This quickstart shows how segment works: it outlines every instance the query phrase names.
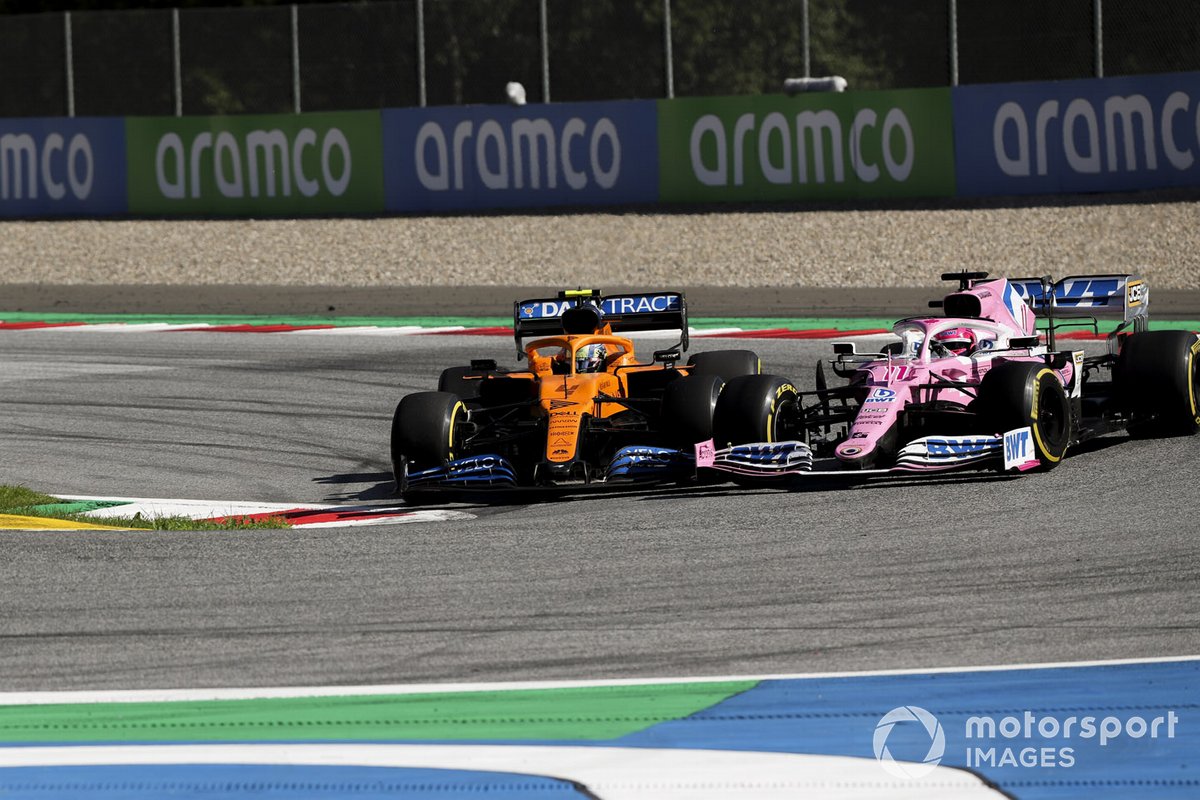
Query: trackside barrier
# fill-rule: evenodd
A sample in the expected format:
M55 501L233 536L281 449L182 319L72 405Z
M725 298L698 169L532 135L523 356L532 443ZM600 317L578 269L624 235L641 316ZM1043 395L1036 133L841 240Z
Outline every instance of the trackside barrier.
M622 204L790 201L975 195L1105 192L1200 186L1200 72L1137 77L788 97L777 95L615 102L390 109L375 111L247 116L0 119L0 218L121 215L284 216L431 212Z
M127 127L129 211L136 214L171 214L231 216L378 213L383 210L382 150L379 111L365 111L292 115L128 118Z
M601 205L656 202L658 198L657 110L654 101L526 105L521 107L497 106L391 109L383 111L384 165L388 211L431 211L566 205Z
M1200 185L1200 72L1137 77L964 87L953 90L955 144L959 194L968 195L1110 192Z
M954 195L955 185L949 88L917 90L820 94L694 98L658 101L662 202L686 202L839 199Z
M127 211L124 121L119 118L0 118L0 217L33 217L69 215L98 216L122 214Z

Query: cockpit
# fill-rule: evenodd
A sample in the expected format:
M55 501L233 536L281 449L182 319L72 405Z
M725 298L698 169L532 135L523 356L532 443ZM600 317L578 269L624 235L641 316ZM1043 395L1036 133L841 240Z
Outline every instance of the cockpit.
M982 352L994 350L1002 337L998 327L985 322L964 325L962 320L947 319L943 320L902 320L894 325L893 332L901 340L887 346L886 351L890 356L923 362L950 357L970 357Z
M561 375L593 374L607 371L613 365L619 363L623 364L632 359L632 352L627 345L615 337L590 337L544 339L534 343L527 348L527 356L535 371Z

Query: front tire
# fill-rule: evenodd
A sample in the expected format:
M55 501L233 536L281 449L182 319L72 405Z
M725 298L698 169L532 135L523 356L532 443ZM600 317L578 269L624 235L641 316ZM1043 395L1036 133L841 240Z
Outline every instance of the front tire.
M798 400L798 391L791 381L783 377L770 375L746 375L728 381L718 400L714 420L714 437L717 448L749 443L779 441L785 428L787 411L796 407Z
M1164 330L1135 333L1124 340L1114 371L1114 382L1119 402L1134 415L1129 428L1131 435L1189 435L1200 432L1200 340L1187 331Z
M689 448L698 443L713 439L714 434L713 423L719 397L726 383L719 376L713 375L688 375L669 383L664 391L661 415L663 431L670 442L682 448Z
M985 420L994 423L999 434L1025 427L1031 428L1034 455L1041 470L1050 470L1060 463L1073 439L1073 424L1070 401L1057 374L1044 364L1024 362L1006 362L993 367L983 378L980 384L978 404Z
M391 453L394 476L401 494L407 497L407 472L443 466L461 454L461 424L466 420L466 407L457 395L446 392L418 392L403 397L395 410L391 431Z

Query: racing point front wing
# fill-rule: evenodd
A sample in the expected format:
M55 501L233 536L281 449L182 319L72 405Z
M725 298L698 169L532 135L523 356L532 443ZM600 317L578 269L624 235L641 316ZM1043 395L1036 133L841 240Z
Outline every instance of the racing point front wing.
M691 450L650 446L627 446L615 453L604 473L591 484L649 483L692 478L707 471L762 478L805 475L858 475L938 472L965 468L1003 465L1004 469L1026 470L1039 464L1032 454L1030 428L1022 428L999 435L965 436L929 436L917 439L902 447L893 466L879 469L851 470L816 468L811 447L800 441L743 444L717 450L711 441L699 443ZM518 487L516 470L508 459L499 455L480 455L454 460L444 466L411 473L407 476L408 488L466 490L512 489Z

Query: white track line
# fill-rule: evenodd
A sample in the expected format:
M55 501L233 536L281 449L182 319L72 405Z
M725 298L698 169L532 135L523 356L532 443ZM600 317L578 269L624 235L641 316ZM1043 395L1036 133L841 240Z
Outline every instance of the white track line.
M131 333L160 332L184 330L197 330L212 327L207 323L182 324L178 323L99 323L97 324L71 325L33 329L46 332L80 333L85 332L114 332Z
M980 666L915 668L887 670L688 677L524 681L504 682L407 684L383 685L180 689L0 692L0 705L23 705L161 702L392 695L428 694L638 686L779 680L797 680L1009 671L1037 669L1060 669L1200 661L1200 655L1069 662L1034 663Z

